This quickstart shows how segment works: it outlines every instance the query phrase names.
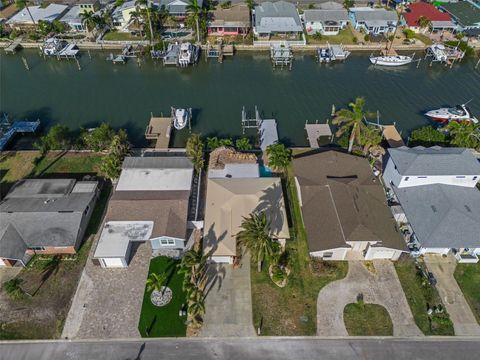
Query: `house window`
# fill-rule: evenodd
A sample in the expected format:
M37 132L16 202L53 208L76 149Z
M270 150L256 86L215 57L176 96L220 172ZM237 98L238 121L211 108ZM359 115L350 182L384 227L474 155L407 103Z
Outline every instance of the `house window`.
M419 176L416 178L427 178L427 176Z
M38 246L36 247L31 247L28 249L35 251L44 251L45 249L45 247Z
M408 181L409 179L409 177L405 177L405 181Z
M465 178L465 176L456 176L456 178Z
M477 178L477 176L475 176L474 175L473 180L476 180Z
M162 246L174 245L175 243L176 242L172 239L161 239L160 241Z
M333 252L324 252L323 254L323 258L329 258L333 257Z

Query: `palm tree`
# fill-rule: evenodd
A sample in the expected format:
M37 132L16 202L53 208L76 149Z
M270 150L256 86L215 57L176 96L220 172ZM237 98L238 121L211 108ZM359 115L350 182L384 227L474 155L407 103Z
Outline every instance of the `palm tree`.
M351 153L353 147L353 143L361 144L362 140L361 137L366 125L364 122L365 117L371 116L375 115L373 113L364 111L365 101L365 97L357 97L354 103L350 103L349 106L352 110L346 109L342 109L336 112L335 117L332 122L332 124L340 126L336 134L337 138L350 131L350 135L348 148L348 152Z
M197 288L196 290L191 293L188 297L188 313L196 325L202 322L203 315L205 314L205 296L203 291Z
M367 154L368 150L372 147L380 144L382 140L382 136L381 132L379 128L373 125L370 125L365 127L363 132L361 134L361 139L360 143L363 147L363 151L365 155Z
M255 4L254 0L245 0L245 3L250 11L252 11L255 5Z
M81 18L83 23L85 24L87 31L87 32L91 32L95 28L97 24L94 13L92 11L88 11L86 12L82 12L80 15Z
M204 164L204 145L199 134L191 134L187 141L186 146L186 151L187 157L189 157L193 164L197 172L198 172L203 168Z
M241 151L248 151L252 149L252 146L249 139L245 137L244 137L236 140L235 145L236 148Z
M150 10L149 1L147 0L136 0L135 5L146 8L147 20L149 25L150 33L150 43L152 43L154 39L152 24L150 14Z
M277 143L268 146L266 150L267 157L268 159L268 163L269 167L270 167L276 171L285 170L289 165L291 161L291 151L282 144Z
M147 279L146 284L146 288L149 293L154 292L152 291L161 292L162 290L162 286L163 288L167 279L167 275L164 273L159 274L155 273L152 272Z
M34 26L36 28L37 25L32 15L28 6L29 2L29 0L15 0L15 2L17 9L21 10L25 7L27 11Z
M480 124L476 124L470 121L464 121L460 122L452 121L447 125L447 129L449 133L452 138L451 143L456 146L476 149L480 148Z
M261 272L262 264L265 259L271 259L274 253L276 248L272 239L270 236L270 223L267 218L265 212L253 213L246 217L243 218L241 225L242 230L236 236L237 240L241 246L245 246L251 253L253 260L257 262L257 268L258 272Z
M189 0L189 2L187 6L187 11L190 12L190 16L192 17L195 22L196 28L197 43L200 43L200 24L199 26L200 21L200 17L202 8L199 5L197 0Z
M431 20L424 16L420 16L417 21L418 24L421 29L429 28L431 25Z
M185 277L184 286L184 291L189 292L187 290L190 286L203 288L206 272L206 267L207 263L208 255L202 255L201 251L190 250L185 253L179 266L179 273L183 273Z

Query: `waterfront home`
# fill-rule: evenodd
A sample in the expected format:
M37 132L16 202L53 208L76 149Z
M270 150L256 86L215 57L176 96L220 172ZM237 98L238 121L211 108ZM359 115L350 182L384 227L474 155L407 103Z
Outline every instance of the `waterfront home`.
M253 11L253 28L257 43L261 45L263 40L268 43L274 41L288 41L297 44L305 44L305 40L303 36L303 28L300 17L295 6L291 3L283 1L279 1L274 3L270 2L264 2L256 6Z
M79 5L76 5L69 9L67 13L60 18L60 20L69 26L72 32L84 32L87 30L82 17L81 15L83 12Z
M349 11L350 18L353 26L356 30L362 30L371 35L376 35L393 32L395 29L399 20L396 11L389 11L382 8L359 7L357 8L350 8Z
M94 181L77 181L73 179L25 179L16 183L0 204L0 266L25 266L33 254L75 254L81 244L97 198L98 183Z
M250 30L251 26L250 9L244 4L236 4L228 8L222 8L219 6L209 14L210 16L207 25L208 34L219 36L228 35L235 36L240 35L245 36Z
M416 32L419 32L423 30L438 31L448 30L452 31L456 29L456 24L453 23L452 19L448 13L442 12L431 4L423 2L416 3L413 3L409 5L405 13L401 15L408 28ZM430 21L430 26L427 28L423 28L419 25L418 20L423 17Z
M467 1L460 1L462 2L448 3L442 3L440 8L446 11L454 20L457 23L459 31L465 31L469 30L480 29L480 6L474 4Z
M268 177L261 178L220 178L208 179L207 188L203 245L205 254L210 254L210 261L217 263L224 263L233 264L237 255L237 234L242 230L241 225L243 219L254 212L262 212L266 214L270 225L269 231L272 238L282 243L290 236L287 222L285 206L280 178Z
M407 251L406 245L387 206L386 198L380 180L375 177L367 159L333 150L308 155L294 157L293 166L296 186L302 214L303 223L305 227L310 255L327 260L335 260L356 259L361 260L384 259L397 260L403 252Z
M131 0L133 1L128 1L124 3L120 6L115 8L112 14L113 26L118 30L124 32L129 32L129 27L132 23L132 19L131 14L136 11L137 6L135 0ZM143 6L145 5L140 5Z
M323 35L337 35L339 31L343 29L347 26L349 18L347 10L343 9L338 10L305 10L302 16L307 34L310 35L320 34Z
M208 178L256 178L260 177L260 171L257 156L251 153L243 153L235 151L233 148L222 146L212 151L209 156Z
M189 12L188 8L189 2L188 0L157 0L153 2L160 8L166 10L171 17L175 18L177 22L183 24ZM197 4L201 9L203 6L203 0L197 0Z
M106 268L127 267L130 260L135 243L149 242L154 255L166 255L179 257L187 247L187 225L189 204L193 175L193 166L190 160L183 156L176 156L126 157L123 163L122 171L114 192L110 199L105 218L105 222L93 257L98 264Z
M61 18L68 10L68 6L64 5L52 3L45 7L37 6L30 6L21 10L18 12L8 20L6 21L6 25L13 29L18 30L26 30L30 29L34 27L34 23L32 21L32 17L36 24L40 21L52 22Z
M99 10L100 8L100 2L97 0L79 0L76 2L76 6L78 6L80 10L80 13L95 12Z
M412 254L417 255L432 253L446 255L452 250L460 262L477 262L480 251L480 192L476 186L480 178L480 164L469 149L433 147L429 148L419 147L412 148L401 147L389 150L385 156L383 178L388 193L391 209L405 236Z

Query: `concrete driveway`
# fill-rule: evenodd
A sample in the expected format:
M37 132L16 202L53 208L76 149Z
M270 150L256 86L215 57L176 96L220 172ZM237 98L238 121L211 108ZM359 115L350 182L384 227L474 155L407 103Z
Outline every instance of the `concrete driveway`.
M250 275L250 260L249 255L245 255L242 260L240 268L234 269L232 265L214 264L209 265L210 281L207 287L208 291L205 303L206 307L206 313L203 327L200 335L204 337L240 337L255 336L252 317L252 305Z
M455 335L472 336L480 336L480 328L456 280L453 275L457 264L455 259L451 256L444 258L434 255L425 255L424 260L429 271L433 273L437 281L436 287L450 317L454 326Z
M384 306L390 315L393 325L393 336L422 336L421 332L415 323L409 306L392 262L385 260L376 260L374 262L375 271L371 272L364 266L362 261L349 261L349 268L347 276L343 279L330 283L320 291L317 302L317 336L348 336L343 317L344 308L347 304L356 302L358 293L363 293L365 303L374 303Z

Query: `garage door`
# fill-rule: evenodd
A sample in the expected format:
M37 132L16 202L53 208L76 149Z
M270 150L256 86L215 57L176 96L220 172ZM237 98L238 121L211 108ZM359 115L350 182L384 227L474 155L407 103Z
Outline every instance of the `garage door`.
M123 259L119 258L103 258L102 260L104 267L112 267L116 268L121 267L126 267L124 263L123 264Z
M229 263L229 264L233 263L233 261L232 257L226 256L213 256L210 258L211 262L216 263Z
M390 259L394 256L395 252L395 250L379 250L374 252L373 259Z

